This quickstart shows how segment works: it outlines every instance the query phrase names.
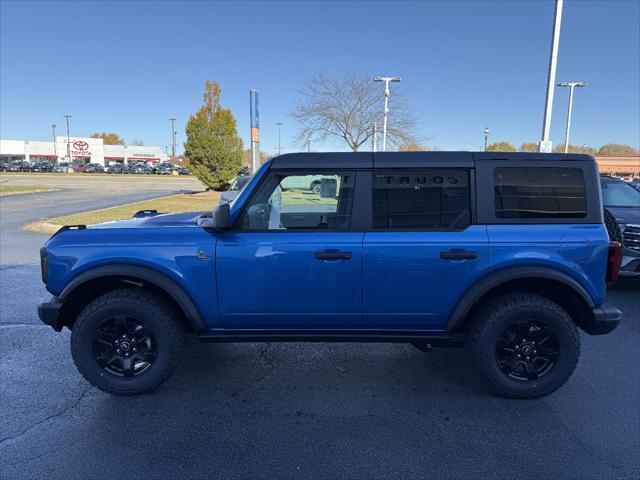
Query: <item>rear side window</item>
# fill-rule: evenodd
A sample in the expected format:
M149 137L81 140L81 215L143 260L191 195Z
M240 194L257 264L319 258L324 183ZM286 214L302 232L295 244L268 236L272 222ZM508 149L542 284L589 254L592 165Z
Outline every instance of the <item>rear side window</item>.
M373 171L373 227L379 229L435 229L454 230L463 229L469 226L471 220L470 203L469 174L467 170L451 169L426 169L422 170Z
M582 170L578 168L544 167L499 167L494 170L494 196L495 214L497 218L508 219L565 218L584 218L587 214L587 206L585 182Z

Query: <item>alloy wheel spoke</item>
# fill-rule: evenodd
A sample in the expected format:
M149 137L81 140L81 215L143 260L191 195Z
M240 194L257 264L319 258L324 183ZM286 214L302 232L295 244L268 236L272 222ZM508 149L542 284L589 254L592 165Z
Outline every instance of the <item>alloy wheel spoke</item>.
M515 342L506 338L503 336L498 339L497 347L506 351L511 352L515 351Z
M94 333L93 337L96 341L107 344L112 345L118 337L115 333L107 332L101 329L97 329Z
M103 368L108 366L112 364L115 360L119 358L119 356L116 352L112 351L111 351L106 354L99 356L96 357L98 362Z
M134 369L135 363L134 358L130 357L128 358L123 358L122 361L122 367L123 373L125 377L132 377L134 374Z
M537 378L538 377L537 370L536 366L532 360L527 360L522 362L523 363L524 371L526 375L528 380L533 380Z
M539 345L544 343L551 339L553 335L553 331L547 326L545 324L541 330L534 335L534 339Z

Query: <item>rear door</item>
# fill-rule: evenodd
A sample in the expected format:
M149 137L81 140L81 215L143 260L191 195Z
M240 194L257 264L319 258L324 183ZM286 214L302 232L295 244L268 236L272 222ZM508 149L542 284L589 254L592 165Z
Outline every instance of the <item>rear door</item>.
M363 300L364 322L367 328L423 330L438 331L444 329L448 318L460 297L481 275L488 266L487 226L472 224L472 170L463 168L424 168L407 170L401 169L373 170L373 229L365 235L363 253Z

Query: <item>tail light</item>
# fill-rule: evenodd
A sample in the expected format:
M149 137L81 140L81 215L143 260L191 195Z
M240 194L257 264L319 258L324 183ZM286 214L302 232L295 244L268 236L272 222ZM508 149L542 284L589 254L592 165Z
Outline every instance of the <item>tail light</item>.
M620 271L621 267L622 255L622 245L618 242L610 242L608 250L607 267L606 279L607 283L611 284L615 282L618 278Z

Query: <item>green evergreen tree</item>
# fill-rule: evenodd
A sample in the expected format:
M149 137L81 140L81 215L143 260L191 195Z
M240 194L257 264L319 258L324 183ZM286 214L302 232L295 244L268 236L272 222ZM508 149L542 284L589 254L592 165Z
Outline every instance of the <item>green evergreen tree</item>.
M216 82L207 81L205 84L204 103L197 113L190 117L186 127L185 155L189 161L189 169L207 186L214 189L220 189L237 175L241 167L243 151L242 141L237 132L236 121L229 109L222 108L220 104L221 89Z

